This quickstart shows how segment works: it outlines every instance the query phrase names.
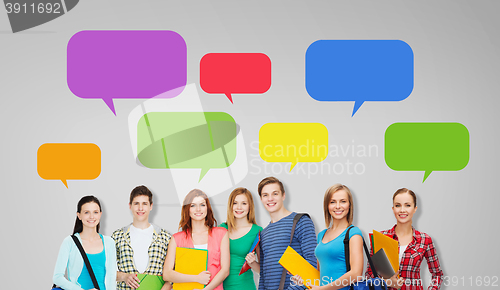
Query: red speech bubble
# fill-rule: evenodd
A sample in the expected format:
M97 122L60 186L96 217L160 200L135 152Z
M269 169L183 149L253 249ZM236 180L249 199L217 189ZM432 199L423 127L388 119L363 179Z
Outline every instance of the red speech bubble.
M200 62L200 84L203 91L213 94L225 94L232 103L232 94L261 94L266 92L271 86L271 60L266 54L260 53L210 53L203 56Z

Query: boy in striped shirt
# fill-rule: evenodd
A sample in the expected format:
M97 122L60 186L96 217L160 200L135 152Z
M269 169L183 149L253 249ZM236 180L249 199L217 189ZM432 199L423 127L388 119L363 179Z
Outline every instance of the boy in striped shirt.
M317 260L314 254L314 251L317 244L315 229L312 220L307 216L303 216L297 223L291 244L289 243L294 218L297 213L288 211L285 207L283 203L286 197L283 185L276 177L267 177L260 182L258 186L258 192L262 203L270 215L271 221L267 227L261 232L260 251L260 273L259 290L276 290L280 288L280 283L282 278L283 268L278 262L281 257L289 245L295 250L311 264L317 268ZM299 286L292 282L290 273L286 273L282 290L306 289L304 286Z

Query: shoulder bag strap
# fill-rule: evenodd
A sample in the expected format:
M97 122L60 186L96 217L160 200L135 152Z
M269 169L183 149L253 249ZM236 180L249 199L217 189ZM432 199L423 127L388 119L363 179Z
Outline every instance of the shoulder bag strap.
M350 231L354 226L350 225L352 226L348 227L344 240L343 239L344 244L345 258L346 268L346 272L350 271L351 267L350 266L350 259L349 240L349 235Z
M364 238L363 240L363 244L365 252L371 268L372 272L374 276L374 277L378 277L378 274L376 270L370 255L370 253L365 242L364 243Z
M364 237L363 240L363 244L364 250L370 265L374 277L378 277L378 274L375 268L374 264L370 255L370 253L364 240ZM381 279L381 287L386 290L387 288L385 284L385 280L383 279ZM369 286L373 286L371 285L370 285ZM372 289L371 287L369 288Z
M297 213L295 217L294 218L292 227L291 232L289 245L291 245L293 238L296 226L296 225L301 217L305 215L306 216L311 217L306 213ZM283 290L286 278L286 274L287 270L284 268L281 276L280 283L278 290Z
M70 236L72 237L81 254L89 273L95 288L99 290L100 290L94 273L92 269L91 265L85 252L83 248L83 247L78 239L75 235Z
M354 226L350 225L352 226L349 226L345 235L345 237L343 241L344 245L345 258L346 268L346 273L351 270L350 263L350 256L349 239L349 235L350 231ZM350 290L354 290L354 288L352 284L350 286Z
M350 271L350 262L349 241L349 232L353 226L351 225L348 229L345 236L344 241L345 258L346 262L346 271ZM375 268L368 249L363 237L362 236L364 250L370 265L374 277L378 277L378 274ZM383 289L387 289L384 283L382 281L382 285L381 285ZM350 290L354 289L353 285L350 285ZM369 288L372 289L372 287Z

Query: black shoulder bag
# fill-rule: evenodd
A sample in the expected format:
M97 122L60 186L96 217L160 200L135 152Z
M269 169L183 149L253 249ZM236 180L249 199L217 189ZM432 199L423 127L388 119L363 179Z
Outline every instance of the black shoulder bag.
M90 263L86 254L83 248L83 247L78 239L75 235L71 235L71 236L79 250L81 254L86 266L89 273L95 289L101 290L100 289ZM52 289L61 289L54 284L52 287Z

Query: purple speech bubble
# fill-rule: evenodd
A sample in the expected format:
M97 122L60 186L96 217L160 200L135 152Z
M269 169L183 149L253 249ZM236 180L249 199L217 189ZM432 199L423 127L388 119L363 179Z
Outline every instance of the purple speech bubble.
M67 81L69 89L78 97L91 99L95 98L102 99L116 116L113 99L138 99L155 97L170 98L175 97L183 91L187 81L187 46L182 36L172 31L82 31L77 33L69 40L67 48Z

